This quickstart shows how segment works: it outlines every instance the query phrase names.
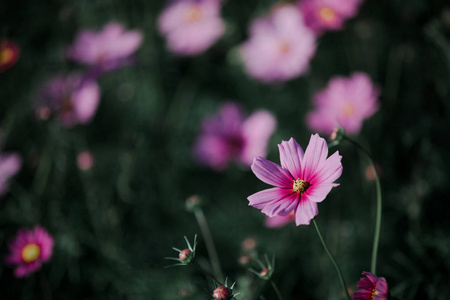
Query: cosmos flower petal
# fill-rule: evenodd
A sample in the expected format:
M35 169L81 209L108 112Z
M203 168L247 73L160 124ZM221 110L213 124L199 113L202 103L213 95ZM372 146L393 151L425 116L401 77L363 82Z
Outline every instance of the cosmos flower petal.
M328 154L328 147L326 142L324 138L322 138L317 134L311 136L310 140L305 152L304 157L302 161L303 173L302 179L306 181L310 181L313 177L315 172L316 172L318 167L321 163L325 161Z
M263 210L262 208L262 213L263 213L270 217L277 216L275 215L284 216L288 215L296 208L298 201L299 195L293 191L291 192L285 189L285 195L281 199L273 201L264 206Z
M339 184L323 184L319 185L313 185L305 192L309 199L314 202L322 202L326 197L333 187L337 186Z
M286 224L290 223L294 220L294 216L290 214L291 215L283 216L278 215L276 216L270 217L266 217L264 225L269 228L276 228L284 226Z
M361 278L357 285L360 290L355 292L353 296L353 300L374 300L372 299L381 300L387 300L388 290L388 286L385 278L381 277L380 278L373 274L368 272L362 272L368 278Z
M333 155L332 155L325 161L319 165L315 174L310 178L310 182L312 185L325 183L329 183L333 182L341 176L343 169L341 161L342 157L337 150Z
M300 225L309 225L311 220L318 214L318 210L317 203L314 202L308 199L308 197L304 194L303 194L297 207L295 214L295 221L297 226Z
M252 195L247 198L249 201L249 205L260 209L264 208L267 205L273 202L278 202L289 196L289 194L292 192L288 190L281 188L271 188L256 193Z
M255 157L251 168L255 175L262 181L268 184L275 186L288 188L292 188L293 184L293 180L294 180L289 172L278 165L259 156Z
M304 155L304 152L300 145L295 141L292 137L288 142L284 141L280 144L278 146L280 154L280 161L281 165L289 171L295 179L301 178L302 174L302 159Z

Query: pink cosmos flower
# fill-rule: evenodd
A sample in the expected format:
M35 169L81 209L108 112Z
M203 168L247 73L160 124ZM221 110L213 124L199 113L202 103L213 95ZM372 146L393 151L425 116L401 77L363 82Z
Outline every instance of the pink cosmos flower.
M353 73L349 78L341 77L335 77L330 80L326 88L316 93L313 98L316 109L307 115L307 125L313 130L324 133L331 133L337 127L343 127L347 133L352 134L358 133L361 129L363 121L373 115L378 109L378 102L379 90L373 84L367 74L363 73Z
M297 142L292 138L288 142L284 141L279 145L281 167L276 164L261 157L255 157L251 168L255 175L262 181L275 187L258 192L248 197L249 205L262 210L268 217L281 216L286 216L294 212L296 225L308 225L312 219L318 214L318 210L317 203L323 201L332 188L340 184L332 183L341 176L342 170L341 157L337 151L327 159L328 151L328 147L326 141L317 134L311 136L310 140L305 152Z
M43 119L47 118L53 113L57 114L60 122L63 127L71 127L77 124L83 124L87 123L93 118L98 106L100 98L100 88L94 80L84 78L79 74L73 74L68 76L57 76L46 82L40 91L37 107L37 116Z
M110 70L129 63L128 61L141 45L143 37L141 32L137 30L126 31L122 24L116 22L112 22L105 25L101 31L97 32L90 30L83 30L77 34L74 44L69 46L66 53L67 57L77 62L91 66L99 67L105 70Z
M367 272L361 273L368 278L361 278L357 286L360 290L355 292L353 296L353 300L387 300L388 290L388 286L385 278L381 277L380 278L371 273Z
M293 210L289 215L285 216L280 216L278 215L271 217L266 216L265 222L265 226L269 228L278 228L283 226L294 221L295 219L295 215Z
M316 51L316 40L314 35L311 30L304 25L302 17L297 8L292 5L284 5L275 7L269 15L261 17L253 21L250 30L250 38L242 45L241 52L245 68L249 75L263 82L277 82L289 80L306 72L309 68L309 64Z
M178 0L166 8L161 14L158 20L159 31L166 37L168 50L180 55L196 55L206 50L218 40L225 30L225 25L220 16L221 1L217 0Z
M8 190L8 179L16 174L20 169L22 164L22 160L20 156L16 153L1 153L0 156L0 195L4 195Z
M14 272L16 277L24 277L36 271L41 268L42 263L46 262L51 258L54 241L51 235L43 228L39 226L35 226L34 229L30 230L21 229L13 240L9 244L10 254L6 257L5 262L9 265L17 267Z
M2 72L11 67L16 63L20 55L20 50L18 46L10 41L7 40L3 38L0 38L0 72Z
M304 17L306 25L312 29L316 34L320 34L328 30L338 30L342 28L346 19L354 17L357 13L359 6L362 2L362 0L303 0L298 3Z
M194 148L194 154L198 161L218 171L225 169L230 161L234 160L244 165L250 166L255 155L266 156L267 143L276 126L276 121L272 114L264 110L260 110L255 112L245 119L239 106L234 103L227 103L221 107L219 112L215 115L207 118L203 121L202 133L196 142Z

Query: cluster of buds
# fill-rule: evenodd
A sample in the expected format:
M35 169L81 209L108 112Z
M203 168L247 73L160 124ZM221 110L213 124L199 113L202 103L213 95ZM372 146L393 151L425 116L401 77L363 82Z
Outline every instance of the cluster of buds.
M270 261L266 253L264 256L265 260L266 263L264 263L257 257L254 258L254 260L258 265L261 269L259 272L251 268L248 270L260 278L265 280L269 280L271 277L274 271L275 265L275 259L274 255Z
M194 237L193 248L191 245L188 240L186 236L184 236L184 238L188 247L188 248L181 250L177 248L173 247L171 248L174 250L178 252L179 252L179 254L178 258L171 257L167 257L164 259L174 260L180 262L178 263L167 267L175 266L186 265L190 263L195 256L195 254L197 243L197 235L195 235Z
M213 292L212 297L216 300L229 300L235 298L240 293L232 294L232 291L235 285L235 283L232 284L231 287L228 287L227 284L227 277L225 280L225 285L221 286L217 286Z

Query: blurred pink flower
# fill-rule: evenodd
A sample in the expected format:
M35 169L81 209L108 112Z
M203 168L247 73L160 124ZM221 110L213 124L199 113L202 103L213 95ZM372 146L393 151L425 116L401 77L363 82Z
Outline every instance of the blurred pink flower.
M57 76L46 82L40 91L37 106L37 116L43 119L48 118L51 113L56 113L62 126L65 127L71 127L77 124L84 124L89 122L96 112L100 99L100 89L95 80L83 78L79 73L66 76Z
M340 77L335 77L330 80L326 88L316 93L313 97L313 101L316 107L314 111L310 112L307 116L307 123L310 129L323 133L329 134L337 127L343 127L347 133L352 134L358 133L361 129L363 121L373 115L378 109L378 102L379 90L373 84L367 74L363 73L353 73L350 78Z
M8 190L8 179L16 174L20 169L22 164L22 160L20 156L16 153L0 153L0 195L5 194Z
M0 38L0 72L2 72L11 67L16 63L19 58L20 54L20 48L14 43L3 38Z
M180 55L195 55L204 51L214 44L218 40L225 30L225 25L220 16L221 1L217 0L178 0L166 8L161 14L158 20L159 31L166 37L168 50Z
M225 169L230 161L234 160L244 165L250 166L252 162L253 157L258 155L265 156L268 141L276 126L276 121L273 115L267 111L261 110L255 112L245 119L239 106L234 103L227 103L221 107L219 112L215 115L207 118L203 121L202 132L200 136L197 140L194 147L194 154L198 161L210 167L219 171Z
M359 6L362 2L362 0L303 0L298 3L304 18L305 24L312 29L315 33L320 34L328 30L338 30L342 28L346 19L354 17L357 13Z
M276 215L272 217L270 217L266 216L265 222L265 226L269 228L276 228L281 227L285 225L294 221L295 219L295 215L293 210L289 215L285 216L282 216Z
M84 171L91 169L94 159L92 153L89 151L82 151L84 152L80 152L77 157L77 164L79 168L80 169Z
M39 226L35 226L34 229L30 230L23 229L19 230L16 236L9 244L10 254L6 257L5 261L8 265L15 266L16 268L14 273L16 277L24 277L36 271L41 268L42 263L46 262L51 258L54 241L51 235L43 228Z
M73 45L69 46L66 53L67 57L77 62L92 66L100 67L104 70L110 70L125 64L127 59L135 53L140 46L143 38L141 32L137 30L126 31L122 24L116 22L112 22L105 25L101 31L97 32L90 30L83 30L78 33L76 37Z
M288 80L298 76L306 72L309 68L309 64L316 51L316 40L314 35L311 30L304 25L302 17L297 8L292 5L282 5L276 7L269 15L261 17L253 21L250 30L250 38L242 45L241 52L245 68L249 75L263 82L276 82Z
M332 188L340 184L332 183L341 176L342 170L341 157L337 151L327 159L328 151L328 147L326 141L317 134L311 136L310 141L305 152L297 142L292 138L288 142L284 141L279 145L281 167L276 164L261 157L255 157L254 161L251 168L254 173L259 179L268 184L274 185L275 187L258 192L248 197L249 205L262 210L263 213L270 217L279 216L286 216L294 212L296 225L306 225L310 224L311 219L318 214L318 210L317 203L323 201Z
M381 277L380 278L371 273L366 272L361 273L368 278L361 278L357 286L360 290L355 292L353 296L354 300L388 300L388 286L385 278Z

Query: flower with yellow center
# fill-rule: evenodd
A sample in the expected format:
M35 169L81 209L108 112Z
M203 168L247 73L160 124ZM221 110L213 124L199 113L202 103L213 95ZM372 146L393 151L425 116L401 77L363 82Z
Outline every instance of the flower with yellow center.
M8 63L13 59L14 55L14 51L10 48L5 48L1 50L0 51L0 64L3 64Z
M29 243L23 247L21 255L22 255L22 258L25 263L30 263L36 260L40 257L41 251L41 250L40 246L35 243Z
M303 180L299 179L298 179L293 182L293 190L298 193L300 194L305 192L310 186L311 185L307 182Z
M322 21L326 23L330 23L336 20L337 16L334 10L329 7L323 7L319 9L318 13L319 17Z

